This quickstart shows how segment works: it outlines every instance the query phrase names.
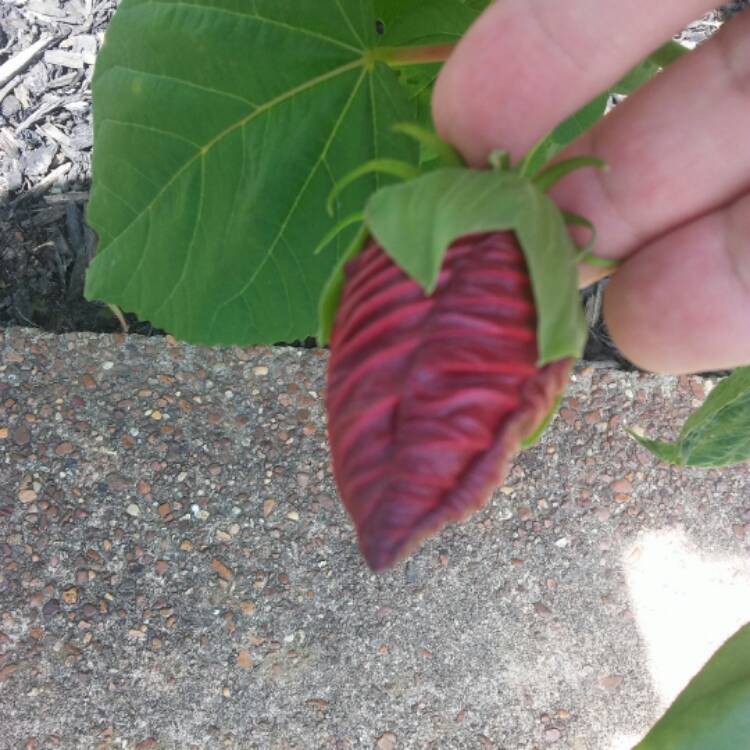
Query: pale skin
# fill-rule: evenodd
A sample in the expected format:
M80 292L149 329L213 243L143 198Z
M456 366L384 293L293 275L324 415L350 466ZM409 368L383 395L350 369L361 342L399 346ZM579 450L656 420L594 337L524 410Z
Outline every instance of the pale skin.
M682 373L727 369L750 364L750 10L739 15L691 55L676 62L565 151L561 158L584 154L598 157L611 166L607 173L585 168L562 180L551 192L560 207L585 215L598 227L597 255L623 261L612 276L605 295L605 318L616 344L638 366L659 372ZM463 38L444 67L434 92L434 117L439 134L457 147L472 165L484 165L492 149L508 149L515 161L552 127L603 90L680 29L715 6L698 0L564 0L496 0ZM580 266L582 287L603 275L600 268Z

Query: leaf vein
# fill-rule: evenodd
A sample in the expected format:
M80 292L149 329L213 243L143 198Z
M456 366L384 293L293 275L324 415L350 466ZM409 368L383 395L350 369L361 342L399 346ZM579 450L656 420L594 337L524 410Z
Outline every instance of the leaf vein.
M229 98L254 107L259 105L243 96L219 89L203 85L184 79L162 73L141 70L125 65L118 64L108 68L102 73L97 82L98 85L109 74L115 71L123 71L146 77L153 78L163 79L183 86Z
M359 54L362 50L332 37L301 27L259 15L256 10L253 14L239 12L214 6L200 5L188 2L161 2L157 0L152 0L146 6L180 6L203 13L211 11L221 15L233 16L248 20L253 20L290 31L312 37Z
M194 147L200 151L203 147L199 144L171 131L169 131L139 123L123 121L112 118L105 118L99 123L102 125L108 122L125 127L143 130L148 132L152 132L184 142Z
M155 320L158 314L172 298L186 277L187 271L190 264L192 252L196 239L205 197L205 160L201 160L201 167L199 196L197 209L194 215L193 227L190 240L187 247L181 273L168 294L156 310L151 315Z
M347 25L351 31L354 37L360 44L364 49L365 45L364 42L354 27L349 17L346 13L341 5L340 0L335 0L337 6L341 14L344 18Z
M237 129L245 126L255 119L297 95L302 93L336 77L344 74L361 66L361 61L358 60L316 77L276 97L261 105L251 113L232 124L218 134L195 154L188 159L164 184L158 192L132 221L137 221L140 217L152 208L155 203L174 183L181 175L193 165L198 158L202 158L219 142ZM117 236L113 237L108 246L117 241L129 227L125 227Z
M227 299L215 310L210 326L212 330L221 311L238 297L243 295L254 282L265 266L281 238L310 183L317 172L326 156L335 137L358 92L367 73L364 68L332 129L320 156L298 192L277 233L265 254L248 280L238 292Z

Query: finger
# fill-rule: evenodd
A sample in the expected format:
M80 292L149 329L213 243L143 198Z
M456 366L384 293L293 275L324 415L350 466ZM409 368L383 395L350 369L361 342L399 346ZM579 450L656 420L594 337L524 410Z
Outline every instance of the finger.
M560 157L589 153L599 157L611 166L607 173L585 170L570 175L551 192L560 207L582 214L596 225L599 239L597 254L610 258L622 258L676 226L726 204L750 188L750 149L747 135L750 131L750 13L738 17L701 47L666 70L636 95L626 100ZM590 267L581 267L582 283L586 284L601 274Z
M496 0L463 38L440 74L433 98L434 118L439 134L459 149L472 164L483 165L492 149L504 148L517 158L557 124L615 82L633 66L690 22L714 6L705 0L637 0L560 2L556 0Z
M610 281L605 292L604 313L609 330L616 344L631 361L642 368L667 373L684 373L727 369L750 364L750 193L726 207L694 221L649 245L627 260Z

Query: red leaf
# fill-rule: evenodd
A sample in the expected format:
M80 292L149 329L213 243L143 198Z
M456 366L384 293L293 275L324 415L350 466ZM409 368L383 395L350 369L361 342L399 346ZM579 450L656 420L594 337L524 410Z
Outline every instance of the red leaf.
M448 250L436 291L428 297L374 241L346 267L347 279L332 335L328 379L327 409L334 473L344 503L355 524L363 556L375 571L391 566L448 523L460 521L484 505L506 474L510 457L543 420L567 382L572 360L566 359L538 369L534 302L524 256L510 232L462 238Z

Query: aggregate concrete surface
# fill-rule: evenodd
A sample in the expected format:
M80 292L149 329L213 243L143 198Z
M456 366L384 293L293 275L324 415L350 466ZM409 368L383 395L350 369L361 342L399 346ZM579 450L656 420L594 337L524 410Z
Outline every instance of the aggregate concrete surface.
M639 426L662 437L671 437L711 384L699 378L666 378L579 367L561 413L539 446L521 455L489 507L462 526L449 529L392 573L373 576L360 559L348 519L338 503L329 465L323 410L326 352L289 349L201 349L157 338L77 334L57 337L29 329L7 329L0 341L0 749L80 749L367 748L624 750L630 748L716 647L750 616L750 473L746 467L717 471L680 470L661 464L623 434L622 425Z

